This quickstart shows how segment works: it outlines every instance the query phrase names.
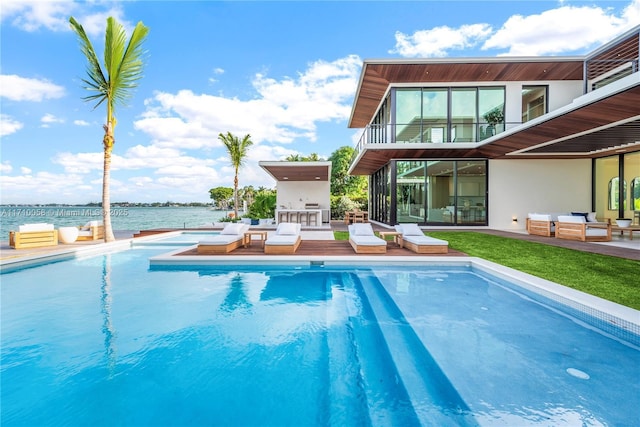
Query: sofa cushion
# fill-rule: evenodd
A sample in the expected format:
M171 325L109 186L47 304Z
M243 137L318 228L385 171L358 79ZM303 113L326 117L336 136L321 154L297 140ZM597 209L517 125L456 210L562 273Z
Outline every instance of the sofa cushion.
M54 230L54 226L53 224L43 223L31 223L33 224L28 224L20 225L19 228L19 232L26 232L45 231L49 231Z

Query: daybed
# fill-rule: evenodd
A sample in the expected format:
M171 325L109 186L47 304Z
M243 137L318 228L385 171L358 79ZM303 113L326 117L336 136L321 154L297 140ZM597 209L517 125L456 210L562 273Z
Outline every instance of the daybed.
M425 235L423 231L419 228L417 224L402 224L394 226L397 232L401 233L401 246L406 248L414 252L422 254L431 254L448 253L448 242L444 240L438 239Z
M55 230L53 224L41 223L35 223L31 224L20 225L18 231L10 231L9 236L9 241L10 247L17 249L40 247L58 245L58 230Z
M356 224L352 224L348 226L349 232L349 242L356 253L375 254L386 253L387 249L387 241L374 235L374 232L370 223L358 223Z
M244 241L244 234L250 227L249 225L241 223L227 223L220 234L199 242L197 248L197 253L205 255L228 253L243 245Z
M104 238L104 226L102 221L91 221L80 227L79 228L77 240L80 241L88 241L102 239Z
M588 241L598 241L596 242L610 241L612 237L612 231L610 222L605 223L601 222L587 222L586 216L568 215L560 215L555 224L556 228L555 237L561 239Z
M268 236L264 244L264 250L265 254L292 254L296 252L301 242L300 232L301 232L301 223L291 223L285 222L279 224L276 229L275 233Z

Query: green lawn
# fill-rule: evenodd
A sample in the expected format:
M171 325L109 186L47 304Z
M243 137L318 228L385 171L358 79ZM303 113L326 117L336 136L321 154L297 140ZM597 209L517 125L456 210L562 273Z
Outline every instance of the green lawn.
M621 258L589 253L532 242L476 232L444 231L427 232L430 236L448 241L450 248L527 273L636 309L640 309L640 262ZM348 240L348 232L334 232L336 240Z

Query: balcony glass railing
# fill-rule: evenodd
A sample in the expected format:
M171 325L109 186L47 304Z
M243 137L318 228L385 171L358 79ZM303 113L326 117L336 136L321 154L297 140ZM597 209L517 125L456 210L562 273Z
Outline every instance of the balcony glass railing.
M485 122L477 123L464 121L464 122L408 124L369 125L364 129L356 147L356 155L368 144L377 144L396 143L400 144L421 143L476 143L492 137L521 124L522 122L490 124Z

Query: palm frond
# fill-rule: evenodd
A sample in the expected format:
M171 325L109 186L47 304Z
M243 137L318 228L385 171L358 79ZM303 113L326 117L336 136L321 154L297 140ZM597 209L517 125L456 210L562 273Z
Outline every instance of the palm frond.
M108 92L108 83L100 65L98 58L92 45L86 34L84 28L71 16L69 20L72 29L77 35L80 42L82 52L87 59L88 63L86 70L89 78L82 81L86 84L85 88L96 93L84 98L86 100L99 100L96 107L102 103L107 98Z

